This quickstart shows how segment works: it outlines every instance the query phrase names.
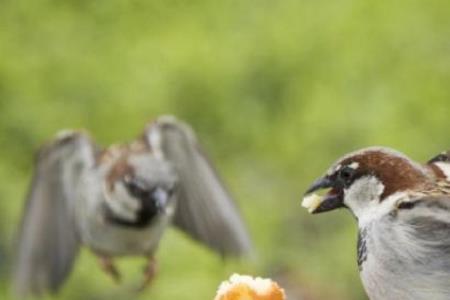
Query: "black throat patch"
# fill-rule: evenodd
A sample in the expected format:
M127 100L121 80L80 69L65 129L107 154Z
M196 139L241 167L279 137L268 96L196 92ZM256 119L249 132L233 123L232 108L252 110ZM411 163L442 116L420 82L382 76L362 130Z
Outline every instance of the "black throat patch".
M126 227L130 228L141 229L145 228L151 224L154 219L158 216L158 210L152 205L145 205L138 211L136 220L131 221L126 219L121 218L121 217L116 215L105 203L103 206L104 210L104 214L107 221L114 225Z
M359 271L362 271L363 265L363 264L367 259L367 247L366 242L367 230L365 229L361 229L358 231L357 248L357 260Z

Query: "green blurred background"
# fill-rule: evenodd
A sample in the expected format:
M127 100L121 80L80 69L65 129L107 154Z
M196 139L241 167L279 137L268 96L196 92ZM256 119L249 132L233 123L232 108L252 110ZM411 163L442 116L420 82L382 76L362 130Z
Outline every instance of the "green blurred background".
M160 273L152 288L137 297L131 291L139 281L143 260L123 259L119 264L125 273L125 283L118 287L100 271L93 256L85 250L58 299L105 299L206 300L213 299L217 285L234 271L277 278L288 290L292 300L366 299L359 280L355 257L356 227L349 213L344 211L312 217L299 206L303 191L337 157L354 149L370 145L386 145L397 149L422 162L444 149L450 148L450 4L440 1L337 0L237 1L52 0L0 0L0 268L1 272L0 299L10 299L8 275L12 253L11 246L33 167L33 154L41 143L63 128L87 128L102 145L130 140L139 134L146 122L161 114L174 114L192 124L238 201L253 236L258 255L254 263L226 262L173 229L165 236L158 254Z

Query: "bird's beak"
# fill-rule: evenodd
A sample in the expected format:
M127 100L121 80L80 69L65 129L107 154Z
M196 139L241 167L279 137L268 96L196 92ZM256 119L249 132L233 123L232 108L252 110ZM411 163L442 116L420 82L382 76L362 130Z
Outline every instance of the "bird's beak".
M158 187L154 190L152 195L154 200L156 201L156 205L159 211L164 211L167 205L169 198L169 193L167 190Z
M305 194L303 199L302 206L308 209L310 213L314 214L328 211L343 207L345 206L343 202L343 190L337 186L333 180L327 177L322 177L314 182L308 189ZM330 188L329 192L323 196L319 196L313 192L324 189L328 189L326 188Z

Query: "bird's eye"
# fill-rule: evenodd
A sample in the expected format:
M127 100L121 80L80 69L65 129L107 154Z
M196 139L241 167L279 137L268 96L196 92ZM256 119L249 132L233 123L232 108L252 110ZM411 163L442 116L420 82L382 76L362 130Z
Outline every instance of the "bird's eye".
M339 173L339 178L343 180L345 183L349 183L353 178L355 173L355 169L354 169L350 167L345 167L341 169Z

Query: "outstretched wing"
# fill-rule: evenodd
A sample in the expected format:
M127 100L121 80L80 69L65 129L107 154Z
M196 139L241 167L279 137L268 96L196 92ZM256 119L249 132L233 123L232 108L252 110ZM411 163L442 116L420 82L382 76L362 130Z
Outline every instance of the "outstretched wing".
M178 198L177 207L174 219L174 224L194 238L202 242L223 255L243 255L251 251L251 243L244 224L235 205L211 163L209 162L197 141L194 133L190 127L170 116L165 116L159 118L147 128L145 135L155 155L160 155L172 163L175 167L178 177Z
M79 248L79 242L74 220L74 206L77 196L77 190L80 177L94 162L94 147L89 138L84 134L75 132L63 132L53 142L42 147L37 156L34 174L24 210L19 235L14 283L16 293L21 296L37 295L49 292L56 292L70 272Z

